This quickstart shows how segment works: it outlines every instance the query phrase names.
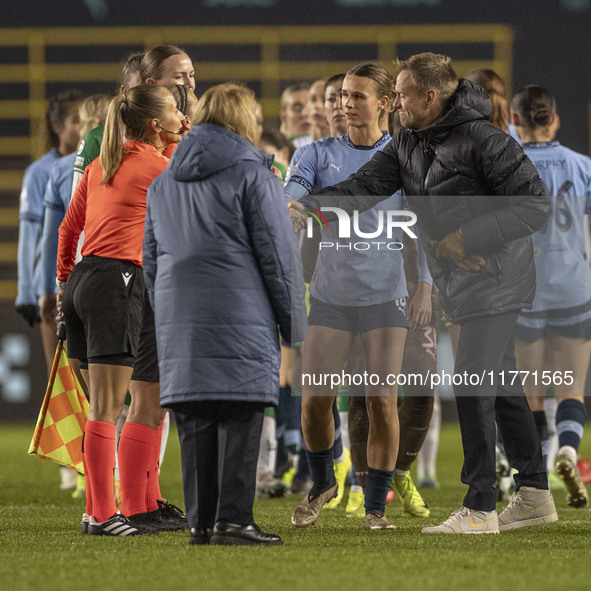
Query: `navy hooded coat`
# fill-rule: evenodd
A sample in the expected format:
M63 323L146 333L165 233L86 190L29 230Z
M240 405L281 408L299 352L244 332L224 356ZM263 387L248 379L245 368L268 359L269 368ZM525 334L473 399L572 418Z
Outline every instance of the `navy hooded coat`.
M280 355L278 326L284 340L291 341L291 245L293 234L281 183L270 170L271 159L235 133L217 125L201 124L192 129L176 150L166 171L156 178L148 191L143 258L144 272L150 300L154 308L161 388L161 404L165 407L187 402L210 400L226 400L277 403Z

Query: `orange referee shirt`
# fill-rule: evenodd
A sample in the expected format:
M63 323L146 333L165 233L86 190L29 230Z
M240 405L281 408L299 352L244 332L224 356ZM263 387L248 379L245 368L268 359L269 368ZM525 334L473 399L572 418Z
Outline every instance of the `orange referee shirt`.
M77 245L80 234L84 229L85 235L82 256L92 255L130 261L141 266L147 190L155 177L165 170L169 159L159 153L155 147L144 142L125 142L125 151L121 165L108 184L102 185L103 174L97 157L86 169L84 175L79 183L59 230L59 239L57 263L57 279L66 281L75 263Z

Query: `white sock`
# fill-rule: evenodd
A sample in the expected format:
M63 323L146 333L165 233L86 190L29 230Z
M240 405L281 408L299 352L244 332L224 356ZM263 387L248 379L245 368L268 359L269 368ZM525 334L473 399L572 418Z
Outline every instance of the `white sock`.
M563 446L558 450L558 454L564 454L568 455L571 460L576 464L577 462L577 450L571 446Z
M164 418L162 433L161 440L161 445L159 463L159 470L161 469L166 448L168 438L170 429L170 413L167 411Z
M400 477L410 474L410 470L405 470L395 469L394 474L395 476Z
M426 437L418 456L417 467L420 479L428 475L432 478L436 478L436 462L439 443L439 437L441 425L441 404L437 395L434 400L434 404L432 416L429 429Z
M341 412L339 411L340 420L341 424L341 436L343 447L350 449L350 440L348 428L348 411Z
M549 471L554 469L555 460L558 452L559 442L556 427L556 419L557 403L556 399L553 397L544 399L544 407L548 428L549 435L548 442L547 465L547 470Z
M259 477L268 475L272 476L275 469L277 451L276 428L276 421L274 417L264 416L259 448L257 471L257 476Z

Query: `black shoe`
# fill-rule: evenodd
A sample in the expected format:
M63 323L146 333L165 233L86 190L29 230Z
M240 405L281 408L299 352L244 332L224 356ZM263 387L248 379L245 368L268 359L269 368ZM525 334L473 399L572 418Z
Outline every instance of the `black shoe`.
M206 545L210 544L210 540L213 532L212 528L190 528L190 538L189 545Z
M109 520L102 522L97 522L92 515L89 519L88 532L89 535L122 536L151 535L158 535L158 532L141 526L135 526L130 522L128 518L116 512Z
M167 531L181 531L189 529L189 525L185 515L178 507L164 500L158 500L158 509L150 513L156 514L159 519L165 524L167 525Z
M210 542L211 545L282 545L283 541L278 535L262 532L256 524L244 525L221 522L215 524Z
M158 532L163 531L170 531L165 523L160 520L156 511L132 515L127 517L131 524L137 527L145 528L149 530Z

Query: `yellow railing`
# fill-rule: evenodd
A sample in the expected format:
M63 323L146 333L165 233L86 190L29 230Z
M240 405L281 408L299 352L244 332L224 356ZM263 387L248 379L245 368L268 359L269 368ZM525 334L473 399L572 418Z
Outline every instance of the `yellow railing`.
M511 92L513 32L509 25L486 25L315 26L243 27L142 27L14 29L0 29L0 48L26 48L27 62L0 64L0 97L5 84L27 84L29 96L20 99L0 100L0 120L24 119L29 121L30 136L0 136L0 156L32 156L35 148L34 133L44 112L48 84L104 82L113 83L121 76L121 62L102 62L82 63L76 59L76 47L121 46L123 55L132 47L145 49L164 43L172 43L185 48L194 60L200 85L232 80L259 84L260 98L266 117L276 117L279 110L279 94L286 81L311 80L330 76L351 67L356 61L323 59L322 47L368 46L363 57L381 60L394 71L392 62L399 54L408 55L403 46L410 44L429 50L436 45L438 51L445 51L445 45L455 46L464 45L463 55L470 55L470 46L474 46L474 59L453 60L459 76L477 66L494 68L507 82L509 97ZM204 46L258 49L259 59L255 61L200 61L199 48ZM11 170L4 167L0 170L0 191L19 191L23 170ZM290 46L315 46L318 59L307 61L292 61L285 58ZM72 62L52 63L46 56L52 48L72 48ZM13 298L16 289L13 281L0 281L0 298ZM483 46L488 48L489 60L476 59ZM3 245L0 255L1 259L7 258L14 249ZM0 219L8 214L0 207ZM220 59L225 53L220 48Z

